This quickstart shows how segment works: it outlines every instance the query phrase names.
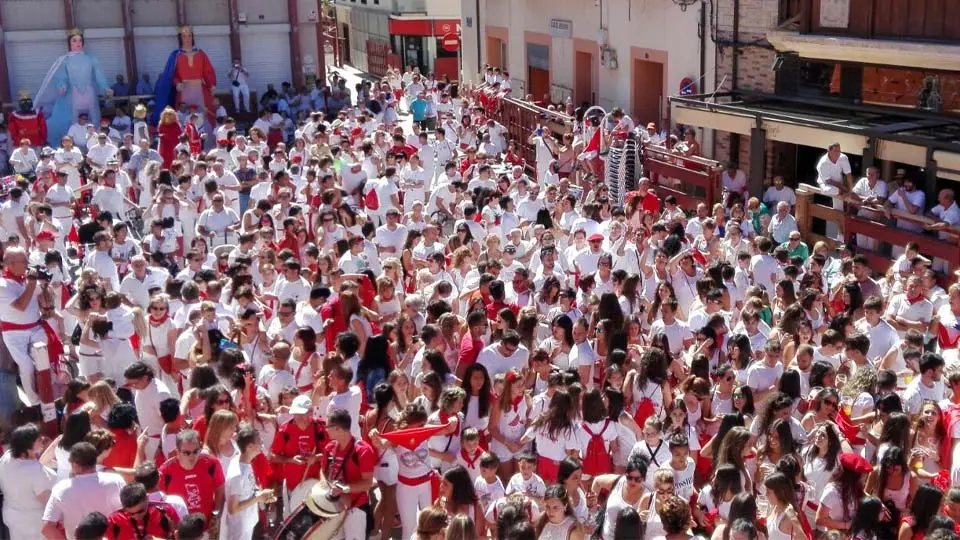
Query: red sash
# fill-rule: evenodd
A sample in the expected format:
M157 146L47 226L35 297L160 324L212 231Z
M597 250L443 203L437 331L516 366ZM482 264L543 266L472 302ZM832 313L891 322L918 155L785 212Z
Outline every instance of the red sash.
M398 481L402 484L409 486L419 486L426 482L430 482L431 494L431 500L435 501L439 498L440 492L440 475L436 470L432 470L424 476L414 478L402 476L403 475L398 476Z
M47 321L42 319L32 323L22 324L0 321L0 331L4 332L11 331L29 330L41 326L47 338L47 347L51 369L56 372L60 372L60 358L64 352L63 345L57 332L51 327Z
M851 422L851 418L841 408L837 414L835 420L840 431L852 446L857 446L865 444L866 440L859 436L860 428Z

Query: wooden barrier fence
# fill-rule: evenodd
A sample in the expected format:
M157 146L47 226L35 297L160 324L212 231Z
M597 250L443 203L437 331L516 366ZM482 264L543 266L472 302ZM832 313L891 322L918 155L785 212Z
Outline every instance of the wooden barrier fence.
M679 206L689 211L693 211L699 203L705 203L711 206L721 199L720 177L723 169L719 162L700 157L680 158L664 146L645 145L643 149L644 157L644 175L650 179L654 185L657 193L662 198L672 195L676 198Z
M575 118L556 111L552 111L540 106L514 97L494 95L484 89L472 89L469 94L473 100L484 105L487 117L492 119L504 126L507 131L507 139L515 141L528 165L536 164L536 148L527 142L538 125L551 131L558 140L562 135L573 131Z
M918 244L921 254L929 258L941 259L948 264L947 273L960 268L960 227L953 226L936 231L927 231L928 227L938 222L933 219L886 208L864 205L849 198L846 202L846 211L833 209L832 207L814 202L814 195L822 195L820 188L802 183L796 191L797 200L796 215L798 225L809 246L818 241L825 241L832 248L836 247L837 241L812 232L812 219L816 218L836 224L846 243L853 244L856 238L875 240L874 251L859 245L856 252L864 254L870 262L870 267L877 273L885 273L892 263L891 256L885 253L885 245L897 246L903 250L908 243L914 242ZM895 219L921 225L925 230L915 232L897 227ZM873 217L857 215L859 208L873 212ZM946 238L940 239L938 232L946 233Z

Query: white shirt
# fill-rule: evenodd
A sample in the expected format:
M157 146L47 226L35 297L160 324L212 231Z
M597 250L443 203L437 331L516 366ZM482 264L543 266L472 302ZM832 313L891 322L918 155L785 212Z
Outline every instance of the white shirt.
M870 342L870 347L866 355L869 360L875 363L879 362L888 351L900 342L900 338L896 330L886 321L882 319L876 325L872 326L868 323L866 319L861 319L856 325L857 330L867 335Z
M818 162L816 168L818 176L818 183L825 192L829 195L834 195L838 193L837 188L827 183L827 180L843 183L845 182L846 175L852 174L852 169L848 158L845 154L841 153L836 162L830 160L828 154L824 154Z
M952 225L956 225L960 224L960 209L955 201L946 210L940 203L929 211L941 221ZM950 235L945 232L938 232L940 239L949 239Z
M113 144L109 142L105 142L104 144L96 144L90 147L87 152L87 156L92 163L100 168L105 167L107 161L112 158L116 157L118 153L118 148Z
M886 312L886 316L901 317L909 321L929 323L933 315L933 304L925 298L912 304L907 299L906 294L898 294L889 302ZM906 332L904 331L900 331L900 337L904 339Z
M352 420L351 425L351 434L358 440L360 440L361 434L359 425L360 415L360 408L362 401L362 397L360 389L355 385L349 387L347 391L343 393L333 395L328 404L326 412L326 417L335 409L343 409L349 412Z
M221 519L220 540L244 540L253 537L254 530L259 520L259 508L257 504L252 504L233 515L228 510L231 497L236 497L240 502L252 497L257 492L257 485L252 466L248 463L242 463L238 458L234 458L227 468L225 476L225 507L222 512Z
M764 362L755 362L749 366L747 373L747 384L755 392L765 392L775 387L778 380L783 372L783 364L779 362L774 366L770 367Z
M296 302L300 302L308 299L309 297L311 286L302 276L296 281L289 281L282 275L277 279L275 289L276 295L281 303L288 299L292 299Z
M672 355L679 355L683 350L685 341L692 340L694 336L690 328L685 322L675 319L674 323L670 325L666 325L662 319L658 319L651 324L649 335L652 337L662 332L667 336Z
M138 420L143 431L149 435L160 435L164 422L160 414L159 407L161 402L165 399L173 397L173 395L162 381L155 378L143 389L136 391L134 401L137 411Z
M25 152L19 145L11 154L9 161L14 168L15 172L22 174L32 173L39 161L35 151L29 146Z
M745 190L747 181L744 172L738 168L732 177L729 174L727 170L723 170L721 177L723 190L724 189L731 192L741 193Z
M895 206L897 210L907 213L912 213L907 206L907 202L920 208L915 214L922 215L925 204L925 193L919 189L915 189L911 192L907 192L905 189L895 191L888 197L888 201ZM898 219L896 222L898 228L910 231L918 232L923 230L923 225L905 220Z
M107 516L121 508L119 496L121 489L127 484L121 475L108 472L96 472L79 475L59 481L54 487L43 513L43 521L54 523L62 523L68 539L74 539L74 531L82 518L91 512L99 512Z
M521 344L515 352L509 357L503 357L499 350L501 344L495 343L484 348L480 353L476 361L485 367L492 378L495 374L505 373L511 369L515 369L519 371L528 366L529 351Z
M39 528L45 505L37 500L37 496L52 489L57 479L56 474L37 460L14 458L8 449L0 459L0 490L4 494L3 509L4 520L7 526L11 528L11 538L40 538Z
M770 186L765 192L763 196L763 202L770 206L774 206L781 201L786 202L792 206L796 206L796 198L794 190L792 188L785 186L778 190L775 186Z
M932 387L928 387L922 383L922 377L915 377L915 379L909 383L902 395L904 412L910 415L914 415L919 414L923 401L930 400L938 403L946 397L944 381L935 381Z
M107 279L111 282L111 286L113 290L120 291L120 282L116 264L110 256L108 252L94 251L87 256L85 263L87 267L92 268L96 271L100 278Z

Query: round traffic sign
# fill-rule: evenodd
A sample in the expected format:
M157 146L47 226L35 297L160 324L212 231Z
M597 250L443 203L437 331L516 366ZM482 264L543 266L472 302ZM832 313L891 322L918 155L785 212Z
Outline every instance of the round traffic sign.
M450 52L454 52L458 50L460 45L460 38L456 33L450 32L451 33L444 34L441 38L441 47L446 51Z

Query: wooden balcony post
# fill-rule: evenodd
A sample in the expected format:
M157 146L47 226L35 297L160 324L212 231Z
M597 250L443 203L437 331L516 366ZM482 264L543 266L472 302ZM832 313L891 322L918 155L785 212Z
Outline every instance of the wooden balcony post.
M803 235L806 243L811 244L808 236L810 232L812 223L812 217L810 211L810 207L813 195L810 191L806 190L801 184L795 192L796 198L796 206L795 210L798 227Z

